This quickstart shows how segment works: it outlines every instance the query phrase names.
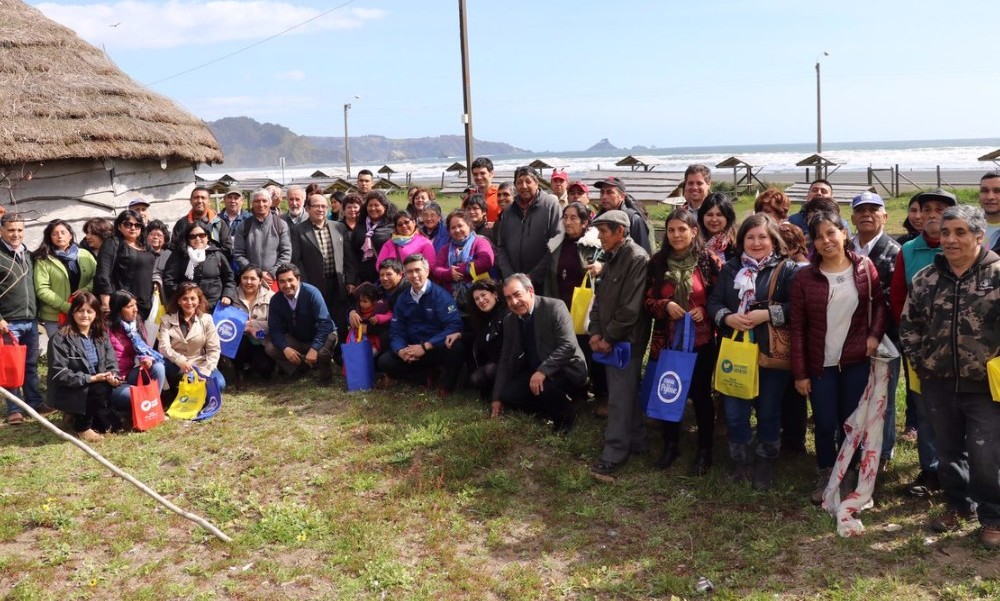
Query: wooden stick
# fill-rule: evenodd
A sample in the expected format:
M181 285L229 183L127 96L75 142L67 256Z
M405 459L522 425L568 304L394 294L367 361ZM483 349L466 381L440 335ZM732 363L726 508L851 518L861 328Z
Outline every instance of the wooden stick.
M224 542L231 543L232 539L209 522L201 517L181 509L135 478L113 464L78 438L69 435L64 432L38 413L26 403L5 388L0 387L0 392L7 399L16 404L42 425L62 439L71 443L79 448L120 477L127 481L171 511L199 525Z

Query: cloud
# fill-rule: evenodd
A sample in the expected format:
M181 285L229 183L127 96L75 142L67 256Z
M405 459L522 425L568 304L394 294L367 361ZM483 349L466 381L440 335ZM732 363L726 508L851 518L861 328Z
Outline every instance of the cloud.
M260 40L300 24L305 24L285 35L360 28L368 22L382 19L387 13L381 9L343 8L319 17L323 11L312 7L270 0L249 1L225 0L198 2L186 0L171 0L163 2L123 0L111 3L71 4L40 3L35 6L48 17L76 31L82 38L97 46L105 45L109 50L129 48L165 48L221 42Z
M290 70L290 71L275 73L274 78L280 81L288 81L297 82L305 80L306 76L305 72L301 70Z

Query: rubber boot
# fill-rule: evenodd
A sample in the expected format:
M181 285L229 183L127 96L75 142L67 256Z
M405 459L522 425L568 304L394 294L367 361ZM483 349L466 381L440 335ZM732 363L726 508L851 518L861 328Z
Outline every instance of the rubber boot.
M753 471L752 486L754 490L761 491L767 491L771 489L773 485L774 479L773 469L774 459L757 456Z
M736 484L747 482L751 476L751 457L749 445L745 444L736 444L730 443L729 447L732 464L731 479Z
M669 468L677 459L680 455L679 446L676 441L669 441L664 443L664 448L661 456L656 463L656 467L663 469Z
M712 448L702 448L697 450L695 458L690 471L692 476L703 476L707 474L712 464Z

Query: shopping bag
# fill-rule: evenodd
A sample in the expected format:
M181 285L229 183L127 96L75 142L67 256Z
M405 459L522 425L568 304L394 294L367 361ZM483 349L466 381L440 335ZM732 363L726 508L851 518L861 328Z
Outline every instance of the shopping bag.
M223 305L220 301L216 307L212 315L220 341L222 355L232 359L236 356L249 315L236 307Z
M348 336L341 348L348 391L369 390L374 387L374 359L372 346L366 335L362 334L361 330L352 330L348 331Z
M147 344L153 345L156 340L160 322L166 311L161 298L159 291L155 291L151 301L151 309L149 315L145 321L145 329L148 339L146 340Z
M574 288L571 303L570 310L576 336L588 334L589 321L589 317L593 302L594 296L594 291L592 286L590 286L590 274L589 270L584 276L581 286Z
M195 371L205 380L206 398L204 405L193 421L204 421L214 416L221 410L222 400L222 396L216 378L210 375L206 376L199 371L196 367Z
M160 398L160 391L158 382L150 376L149 371L144 367L140 367L137 383L129 388L132 409L133 425L136 430L143 431L149 430L164 421L165 417Z
M992 398L995 401L1000 402L1000 357L996 357L987 362L987 369L988 377Z
M182 375L179 383L177 396L167 411L167 415L174 419L194 420L205 406L207 399L207 387L206 380L199 372L193 371Z
M620 369L622 369L629 363L631 356L631 344L627 342L621 342L613 344L611 352L607 353L599 352L594 352L592 355L593 360L606 365Z
M758 345L750 340L750 332L743 332L742 341L738 338L740 331L734 331L732 337L726 337L722 340L714 377L715 389L722 394L733 397L748 400L754 400L759 394Z
M646 412L649 417L665 421L680 422L683 416L686 402L689 395L697 354L693 352L694 345L693 326L690 314L686 314L682 325L678 323L672 344L661 351L650 381L646 397L641 397L646 403Z
M18 343L17 339L9 333L5 335L11 340L9 344L4 342L4 336L0 335L0 386L11 389L18 388L24 385L27 353L27 347Z

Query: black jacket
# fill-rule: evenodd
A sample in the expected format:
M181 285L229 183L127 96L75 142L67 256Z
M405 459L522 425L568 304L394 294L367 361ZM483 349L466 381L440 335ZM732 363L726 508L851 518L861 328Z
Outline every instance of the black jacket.
M234 301L237 297L235 279L229 262L220 248L210 245L206 250L206 260L194 268L193 278L187 279L186 272L189 262L186 248L173 251L167 261L163 275L164 302L169 302L180 285L186 281L192 281L200 287L206 298L210 312L221 297L227 297Z
M87 407L87 396L89 387L98 384L88 382L91 376L97 373L118 372L118 362L109 338L105 337L102 341L94 341L98 357L98 367L94 371L87 361L79 334L64 334L59 332L49 340L47 353L49 365L47 380L47 404L54 408L76 414L85 414Z

